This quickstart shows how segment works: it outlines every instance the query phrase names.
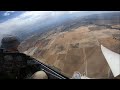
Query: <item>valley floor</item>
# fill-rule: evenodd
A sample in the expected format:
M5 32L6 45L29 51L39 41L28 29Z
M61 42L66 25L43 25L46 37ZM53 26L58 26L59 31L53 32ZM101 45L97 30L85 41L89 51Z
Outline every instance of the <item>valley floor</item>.
M43 39L41 44L41 41L37 42L34 46L26 51L24 52L27 54L39 59L40 60L45 63L57 68L63 73L69 77L73 77L72 76L75 71L79 71L81 74L85 74L87 76L91 78L109 78L113 76L113 75L102 53L100 46L101 44L111 50L117 53L120 53L120 30L104 28L99 28L95 25L89 25L87 26L83 26L71 31L61 32L49 35L48 37Z

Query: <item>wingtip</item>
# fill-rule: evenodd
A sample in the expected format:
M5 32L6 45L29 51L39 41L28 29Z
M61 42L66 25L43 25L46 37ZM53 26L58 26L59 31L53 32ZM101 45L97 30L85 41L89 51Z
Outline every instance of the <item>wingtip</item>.
M103 45L101 43L101 48L103 48Z

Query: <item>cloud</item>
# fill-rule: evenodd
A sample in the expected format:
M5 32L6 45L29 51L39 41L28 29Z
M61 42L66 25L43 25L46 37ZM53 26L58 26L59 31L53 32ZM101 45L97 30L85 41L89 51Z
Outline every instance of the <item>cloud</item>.
M29 27L36 22L41 19L43 19L44 15L49 13L35 12L31 12L33 11L29 12L26 12L22 14L15 18L10 19L0 24L0 29L3 33L7 33L13 31L13 30L17 30L27 27Z
M7 11L2 15L5 16L9 16L10 14L16 12L14 11Z
M84 11L69 11L69 13L71 13L72 14L73 13L77 13L82 12Z
M65 14L70 13L70 14L73 13L80 12L82 14L83 12L86 13L94 13L96 12L81 11L26 11L26 12L14 18L10 19L8 19L8 20L1 23L0 24L0 33L6 34L7 32L7 34L13 32L15 30L22 30L20 31L25 30L30 30L36 28L36 27L41 25L51 18L58 17ZM11 15L9 14L8 13L12 13L15 11L7 11L4 13L7 13L6 15Z
M2 23L0 23L0 29L1 31L0 32L5 33L9 33L15 30L22 30L20 31L27 29L31 29L32 26L32 28L36 27L36 26L41 24L44 23L45 20L50 20L48 19L53 17L54 19L55 16L59 16L64 14L68 12L64 11L60 11L62 12L56 11L57 12L53 11L28 11L22 14L17 17L10 19ZM11 13L7 11L6 13Z

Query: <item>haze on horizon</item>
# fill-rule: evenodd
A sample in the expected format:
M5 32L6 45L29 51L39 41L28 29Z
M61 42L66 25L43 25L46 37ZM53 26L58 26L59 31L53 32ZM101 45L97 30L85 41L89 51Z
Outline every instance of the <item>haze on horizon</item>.
M55 20L53 19L58 18L58 20L61 20L61 16L62 18L63 16L72 14L74 15L79 13L79 16L91 15L92 14L104 13L113 12L111 11L0 11L0 34L8 34L12 32L22 30L20 31L27 30L32 30L30 29L34 30L33 29L38 27L36 26L41 26L47 24L47 22L52 23L52 20Z

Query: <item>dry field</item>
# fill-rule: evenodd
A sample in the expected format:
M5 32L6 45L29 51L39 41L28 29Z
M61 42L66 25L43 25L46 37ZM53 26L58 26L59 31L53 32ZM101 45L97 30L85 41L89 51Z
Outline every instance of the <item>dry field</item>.
M46 44L41 47L40 43L36 44L38 48L34 47L25 52L27 53L25 54L29 54L34 57L38 58L47 64L48 64L57 68L63 73L69 77L70 77L73 75L74 71L78 71L82 74L84 74L91 78L109 78L113 75L112 74L108 65L101 51L100 45L102 44L104 46L115 52L120 53L120 40L115 39L113 38L113 34L120 34L120 30L109 29L105 28L101 29L101 28L97 30L96 26L92 25L88 25L90 26L84 26L68 32L62 32L55 34L51 35L45 39L49 39L50 41ZM31 53L28 52L32 52L32 55L31 55Z

